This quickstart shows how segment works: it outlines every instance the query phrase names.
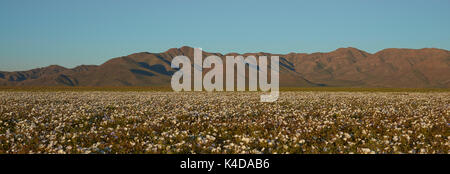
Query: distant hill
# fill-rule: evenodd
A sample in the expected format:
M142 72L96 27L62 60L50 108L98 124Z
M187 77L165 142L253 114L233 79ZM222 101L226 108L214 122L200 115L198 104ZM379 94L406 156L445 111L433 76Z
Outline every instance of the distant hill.
M283 54L257 53L247 53L242 55L264 55L268 56L275 55L280 56L280 86L291 87L336 86L341 87L378 87L423 88L450 88L450 52L446 50L430 48L420 49L400 49L390 48L371 54L355 48L340 48L328 53L314 53L310 54L298 53ZM144 52L111 59L101 65L83 65L70 69L56 65L24 71L10 72L0 72L0 86L170 86L171 75L176 71L170 67L171 60L178 55L186 55L193 59L193 48L185 46L180 48L173 48L161 53L152 53ZM225 54L203 52L204 57L211 55L217 55L223 58L227 55L238 55L234 53Z

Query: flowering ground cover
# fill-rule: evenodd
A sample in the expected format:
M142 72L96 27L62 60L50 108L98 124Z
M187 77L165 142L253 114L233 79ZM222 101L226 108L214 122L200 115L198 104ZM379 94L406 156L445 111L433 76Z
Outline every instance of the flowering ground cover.
M271 103L259 103L261 92L169 92L164 90L154 91L137 90L129 91L111 90L101 91L67 90L33 91L23 90L19 91L1 90L0 95L0 153L192 153L262 153L266 154L281 153L436 153L450 154L450 92L443 91L429 92L343 91L302 91L288 90L282 91L277 102Z

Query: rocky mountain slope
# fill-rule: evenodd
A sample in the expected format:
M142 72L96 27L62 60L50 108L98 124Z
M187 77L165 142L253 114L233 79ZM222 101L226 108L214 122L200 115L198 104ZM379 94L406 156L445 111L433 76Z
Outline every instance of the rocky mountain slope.
M280 86L288 87L303 86L301 87L324 86L355 87L401 87L410 88L450 88L450 51L432 48L418 49L387 49L371 54L355 48L340 48L328 53L314 53L310 54L298 53L283 54L257 53L247 53L242 55L268 56L275 55L280 56ZM34 69L28 71L4 72L0 71L0 86L170 86L171 75L177 70L170 68L170 64L173 58L179 55L185 55L193 59L193 48L185 46L180 48L173 48L161 53L152 53L144 52L111 59L101 65L83 65L70 69L55 65ZM202 56L215 55L223 58L227 55L237 55L237 53L225 54L204 52Z

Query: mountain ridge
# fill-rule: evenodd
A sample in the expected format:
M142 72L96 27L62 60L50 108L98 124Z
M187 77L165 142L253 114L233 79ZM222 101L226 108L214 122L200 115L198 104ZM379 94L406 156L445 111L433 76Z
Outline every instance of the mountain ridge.
M353 47L339 48L330 52L300 53L276 54L264 52L238 54L233 52L225 54L203 51L203 56L216 55L222 58L229 55L257 56L262 55L275 55L280 57L280 86L293 87L333 86L340 87L379 87L432 88L450 88L450 54L448 50L433 48L412 49L400 48L387 48L372 54ZM175 56L184 55L193 58L193 47L184 46L179 48L172 48L160 53L141 52L110 59L102 64L98 65L80 65L73 68L67 68L57 65L52 65L45 67L32 69L27 71L16 71L10 72L0 71L0 86L170 86L171 75L176 71L170 67L170 62Z

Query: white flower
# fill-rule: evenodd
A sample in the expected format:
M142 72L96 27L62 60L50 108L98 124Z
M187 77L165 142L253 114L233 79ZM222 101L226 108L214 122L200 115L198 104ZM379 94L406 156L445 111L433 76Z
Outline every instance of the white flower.
M361 148L362 153L367 154L368 154L372 151L368 148Z

